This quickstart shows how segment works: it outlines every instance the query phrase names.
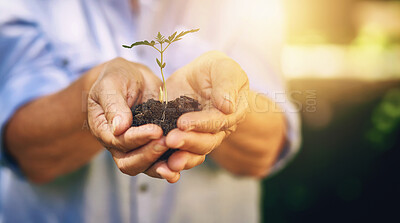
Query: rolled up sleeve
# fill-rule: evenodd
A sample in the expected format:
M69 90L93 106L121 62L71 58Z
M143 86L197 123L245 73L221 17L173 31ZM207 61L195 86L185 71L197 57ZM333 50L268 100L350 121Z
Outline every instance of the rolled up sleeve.
M6 124L13 115L15 111L25 104L39 97L53 93L67 86L70 82L67 70L62 68L62 64L58 64L53 57L52 46L50 42L41 30L40 26L23 6L17 7L21 1L16 1L12 8L1 7L0 12L0 109L0 164L13 164L5 157L4 148L4 132Z

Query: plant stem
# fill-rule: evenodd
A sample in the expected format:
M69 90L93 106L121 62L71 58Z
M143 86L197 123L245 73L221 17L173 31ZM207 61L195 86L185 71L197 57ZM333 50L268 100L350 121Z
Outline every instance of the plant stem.
M162 53L159 49L154 46L152 46L154 49L161 53Z
M167 48L166 46L164 50L162 50L162 52L166 51L166 50L171 44L170 42L167 46Z
M163 68L161 66L160 70L161 68L161 73L163 81L164 95L164 101L166 105L168 103L168 99L167 94L166 84L163 72ZM161 56L161 60L160 61L162 66L164 64L163 59L163 54L165 50L165 48L163 51L162 44L160 44L161 46L161 51L160 49Z

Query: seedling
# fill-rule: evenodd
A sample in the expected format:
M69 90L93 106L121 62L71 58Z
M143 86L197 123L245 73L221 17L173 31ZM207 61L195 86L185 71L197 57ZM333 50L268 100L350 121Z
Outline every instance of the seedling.
M164 61L164 53L172 43L176 42L182 39L182 37L189 33L193 33L199 31L199 29L191 29L193 30L183 31L178 34L176 32L171 35L167 38L164 37L159 31L158 33L154 40L149 41L147 40L139 41L134 43L129 46L130 45L123 45L124 48L132 48L136 46L144 45L152 47L160 53L160 59L156 58L156 61L160 69L161 74L163 83L163 88L162 90L160 86L160 93L159 98L160 102L164 102L166 104L168 103L168 99L167 94L165 77L164 76L163 69L165 68L166 64ZM160 48L155 47L160 44ZM163 49L163 43L164 45L165 46Z

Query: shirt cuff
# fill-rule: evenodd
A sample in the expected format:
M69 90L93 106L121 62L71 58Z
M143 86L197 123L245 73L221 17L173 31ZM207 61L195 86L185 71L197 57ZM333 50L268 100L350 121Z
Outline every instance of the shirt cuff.
M295 156L298 152L300 148L301 142L301 130L300 119L298 111L289 100L285 97L285 102L279 102L275 100L275 102L280 106L284 113L286 120L286 133L285 142L283 147L273 167L272 167L269 177L277 173L285 167Z

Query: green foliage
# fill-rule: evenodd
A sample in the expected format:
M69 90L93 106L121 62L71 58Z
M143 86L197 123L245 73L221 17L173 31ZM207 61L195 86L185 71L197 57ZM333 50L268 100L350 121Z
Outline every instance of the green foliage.
M163 69L165 68L166 64L163 59L163 54L166 50L171 44L180 40L186 35L190 33L193 33L199 31L199 29L193 29L186 31L181 31L178 35L178 32L175 32L167 38L164 36L159 32L157 34L154 40L149 41L147 40L139 41L134 43L130 45L121 45L125 48L132 48L136 46L149 46L153 48L159 52L161 56L161 58L160 59L156 58L157 65L160 67L161 74L163 82L164 88L163 94L164 95L160 94L166 104L167 102L167 96L165 78L164 79ZM163 48L163 44L167 44L165 48ZM157 48L156 45L160 45L160 48Z
M130 45L121 45L125 48L132 48L136 46L145 45L154 47L155 45L167 43L170 44L174 42L176 42L182 39L182 37L190 33L193 33L199 31L199 29L191 29L193 30L184 31L180 32L177 36L177 32L175 32L167 38L164 37L159 31L155 39L156 40L148 41L149 40L139 41L134 43Z

